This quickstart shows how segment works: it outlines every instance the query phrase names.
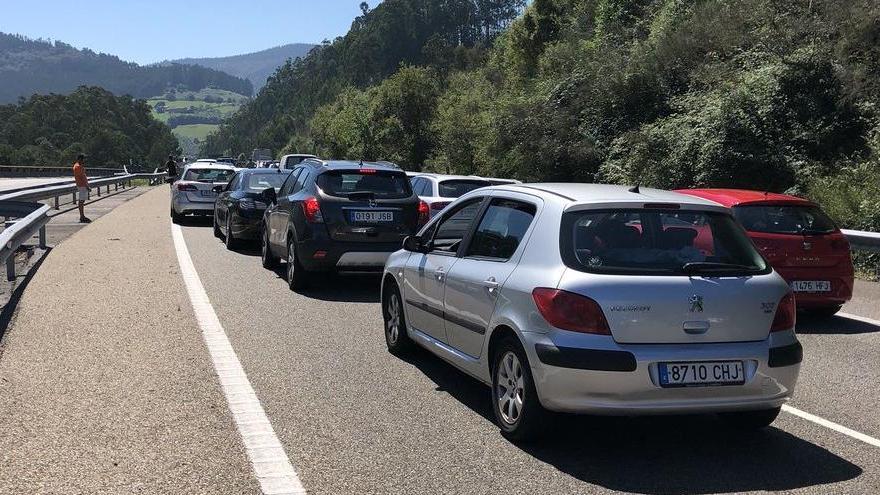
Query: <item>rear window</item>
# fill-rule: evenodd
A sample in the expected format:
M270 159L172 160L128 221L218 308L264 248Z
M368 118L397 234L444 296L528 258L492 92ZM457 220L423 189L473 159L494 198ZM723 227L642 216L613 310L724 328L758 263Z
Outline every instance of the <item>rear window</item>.
M563 217L560 243L564 260L569 267L582 271L601 273L689 275L696 274L743 275L769 272L769 267L756 250L744 231L731 216L722 213L669 210L628 209L624 210L590 210L565 213Z
M268 188L273 188L278 191L288 175L283 173L271 173L267 174L252 174L248 177L245 189L256 192L260 192Z
M186 181L211 182L228 182L235 173L235 171L230 169L221 169L199 168L197 169L189 168L183 178Z
M456 179L454 180L447 180L439 183L439 197L450 198L457 198L467 193L476 189L492 185L491 182L483 180Z
M747 231L756 232L782 234L828 234L837 230L836 224L818 207L810 205L780 205L776 206L770 205L746 205L733 208L734 215Z
M409 180L405 174L397 172L369 171L351 170L353 171L331 171L321 174L316 181L319 188L326 194L339 197L348 197L354 195L366 195L374 198L395 199L405 198L411 196L412 192Z

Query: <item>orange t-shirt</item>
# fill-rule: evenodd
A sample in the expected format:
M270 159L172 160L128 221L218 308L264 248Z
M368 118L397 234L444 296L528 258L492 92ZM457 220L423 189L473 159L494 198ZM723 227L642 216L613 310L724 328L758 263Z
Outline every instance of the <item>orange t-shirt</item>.
M85 169L81 163L75 162L73 166L73 173L77 187L88 187L88 180L85 171Z

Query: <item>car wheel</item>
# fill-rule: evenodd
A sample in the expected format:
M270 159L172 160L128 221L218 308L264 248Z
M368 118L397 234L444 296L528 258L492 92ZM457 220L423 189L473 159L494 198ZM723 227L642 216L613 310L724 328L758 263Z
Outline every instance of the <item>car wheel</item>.
M222 233L217 222L216 211L213 217L213 233L216 238L222 238Z
M228 250L234 250L237 246L237 241L234 237L232 227L231 213L230 215L227 211L226 231L225 238L225 245Z
M270 248L267 229L263 226L262 231L261 256L262 266L267 269L271 270L276 268L278 264L278 258L273 255Z
M781 411L781 407L778 407L764 410L740 411L724 413L719 414L722 420L730 426L736 429L749 430L764 428L770 425L776 418Z
M496 348L492 362L492 386L491 390L492 408L503 436L513 441L532 441L540 432L546 413L539 401L526 355L518 341L511 337L505 337Z
M813 308L805 311L806 315L812 318L817 319L823 319L830 318L839 312L842 308L842 306L831 306L829 307Z
M407 334L405 318L402 301L398 287L395 283L392 283L384 290L382 307L385 331L384 331L387 348L390 353L399 356L404 355L412 349L412 341Z
M171 210L171 215L172 223L176 224L180 224L182 219L182 215L178 214L172 207Z
M296 255L296 249L295 242L288 240L288 256L286 266L287 279L290 290L300 290L306 288L308 285L308 275L301 265Z

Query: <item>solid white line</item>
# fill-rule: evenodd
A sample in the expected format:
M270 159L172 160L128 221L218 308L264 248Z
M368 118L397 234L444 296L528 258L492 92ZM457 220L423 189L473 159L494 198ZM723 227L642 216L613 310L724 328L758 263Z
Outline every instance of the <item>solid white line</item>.
M180 225L172 225L172 235L182 275L199 325L234 421L241 436L247 454L263 494L273 495L306 494L305 490L274 431L240 363L210 302L191 259Z
M875 438L851 429L841 425L790 406L788 405L783 405L782 410L789 413L830 429L864 442L876 447L880 447L880 439Z
M837 313L837 316L844 318L853 320L873 325L880 327L880 320L876 320L871 318L864 317L852 314L846 313Z

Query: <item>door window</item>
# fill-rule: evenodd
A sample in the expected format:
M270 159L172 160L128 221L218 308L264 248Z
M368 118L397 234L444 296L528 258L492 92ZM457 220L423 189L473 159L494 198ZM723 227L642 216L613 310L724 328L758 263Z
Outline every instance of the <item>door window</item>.
M476 198L461 205L446 215L439 221L434 230L432 249L433 252L455 254L467 234L477 215L483 203L483 198Z
M290 194L295 194L299 192L299 191L303 189L304 185L311 175L308 169L301 169L302 171L297 178L297 179Z
M229 184L227 188L227 190L231 191L235 191L238 188L241 181L241 174L237 173L232 179Z
M507 260L513 255L524 237L536 213L535 205L524 202L501 198L497 198L492 200L471 240L466 256L490 258L500 260Z
M284 183L279 192L279 197L285 197L290 195L293 188L296 182L298 176L303 172L303 168L297 168L292 172Z

